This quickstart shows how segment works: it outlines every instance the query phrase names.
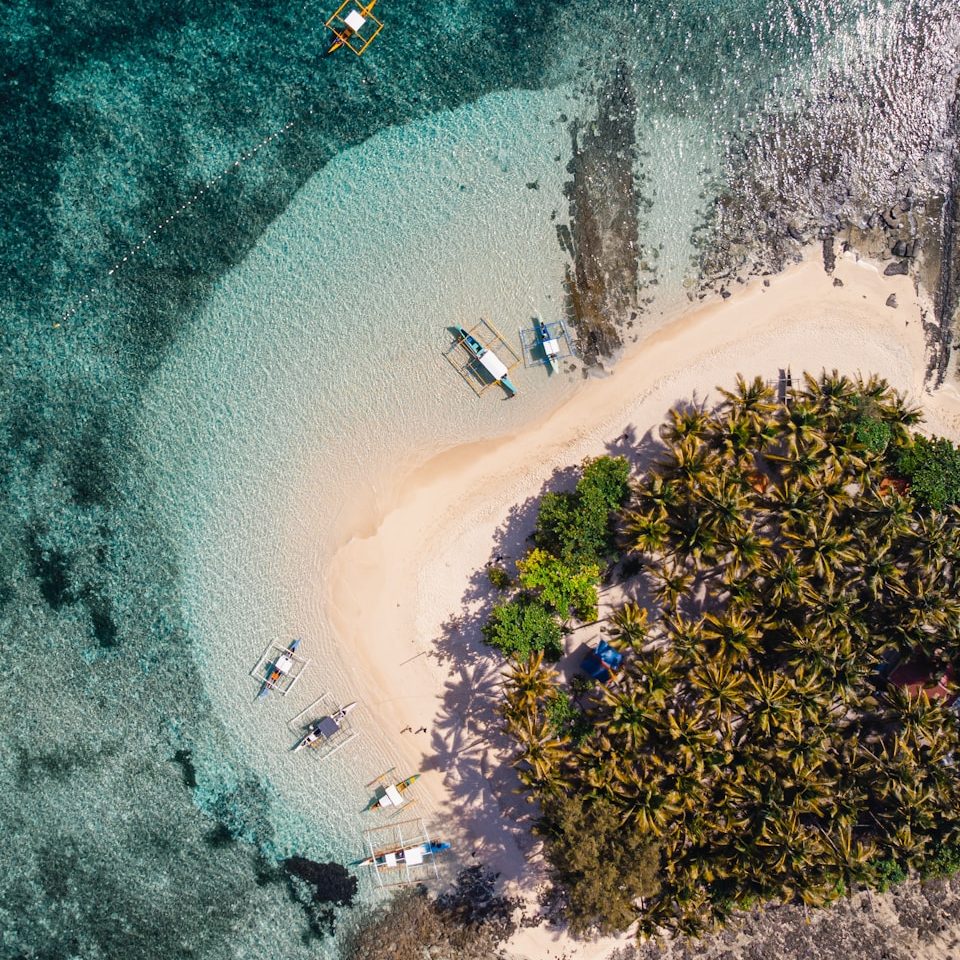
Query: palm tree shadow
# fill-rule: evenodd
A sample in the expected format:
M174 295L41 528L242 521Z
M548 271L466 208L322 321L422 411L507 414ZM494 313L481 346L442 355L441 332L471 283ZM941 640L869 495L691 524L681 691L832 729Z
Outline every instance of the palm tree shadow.
M439 811L464 821L473 841L479 842L477 853L482 850L482 861L509 876L517 871L519 858L525 858L536 845L529 828L539 811L537 805L527 802L520 792L520 782L510 762L515 746L503 728L499 711L503 700L501 689L503 664L491 652L459 667L448 679L431 735L431 752L423 764L425 770L436 769L442 773L449 809Z

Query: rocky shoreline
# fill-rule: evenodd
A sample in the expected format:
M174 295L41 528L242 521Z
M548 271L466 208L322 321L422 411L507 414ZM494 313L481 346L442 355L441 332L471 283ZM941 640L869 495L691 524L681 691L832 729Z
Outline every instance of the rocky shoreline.
M567 275L568 312L577 335L579 355L589 367L615 355L624 342L618 324L611 318L624 317L630 323L639 315L639 203L635 173L637 155L635 124L637 104L629 66L621 60L598 96L598 114L590 124L572 123L573 155L568 170L573 176L566 190L570 205L570 228L557 228L562 243L574 259Z
M792 906L757 909L734 920L718 934L696 941L651 942L623 948L610 955L609 960L794 960L949 960L960 955L960 878L922 882L911 879L884 893L860 892L823 910Z
M733 286L778 272L799 259L808 242L821 241L825 269L832 274L838 252L852 252L886 265L886 275L907 274L932 302L924 327L929 349L928 386L936 389L950 373L960 286L960 11L946 2L922 32L913 29L908 12L881 59L866 50L843 77L828 73L813 82L806 101L757 105L758 122L744 137L731 140L714 202L692 238L696 256L689 297L728 296ZM629 68L620 62L597 96L597 117L591 123L570 125L574 146L568 188L570 224L558 226L558 238L573 260L568 275L568 311L586 367L599 366L617 354L625 334L649 301L641 299L648 263L643 255L641 213L650 202L641 196L635 125L637 103Z

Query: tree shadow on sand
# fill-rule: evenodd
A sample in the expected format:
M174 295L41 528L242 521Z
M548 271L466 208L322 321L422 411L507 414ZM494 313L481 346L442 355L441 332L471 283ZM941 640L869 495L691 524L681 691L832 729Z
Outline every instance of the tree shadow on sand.
M503 566L512 577L516 577L516 563L530 548L541 499L545 493L573 490L582 472L578 463L554 471L535 495L512 507L494 534L490 555L484 565L473 571L462 594L458 611L445 621L429 655L451 668L431 734L431 749L423 768L441 771L450 801L450 812L465 817L470 834L478 838L471 855L501 871L506 879L516 879L520 868L518 856L530 860L540 845L529 829L541 813L537 804L529 801L510 762L516 751L516 742L504 731L500 709L503 702L502 683L506 660L483 641L482 629L496 604L507 598L490 583L488 572L490 565ZM572 625L565 635L566 654L555 666L567 680L577 673L586 647L609 629L607 616L628 598L648 605L652 598L641 594L642 568L626 572L619 562L609 570L615 582L601 594L601 618L592 624ZM627 458L635 475L647 469L665 450L652 429L638 439L636 428L630 425L621 436L606 445L605 454Z

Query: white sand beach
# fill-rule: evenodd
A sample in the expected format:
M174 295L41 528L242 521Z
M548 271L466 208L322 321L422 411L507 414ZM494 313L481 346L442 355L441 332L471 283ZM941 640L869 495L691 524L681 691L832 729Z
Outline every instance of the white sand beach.
M795 376L824 369L880 374L926 412L928 431L960 437L960 397L949 385L933 394L925 392L924 308L907 276L886 277L873 265L845 257L838 261L833 279L813 257L764 284L757 280L726 300L695 307L628 350L610 376L587 380L572 397L538 423L496 441L463 445L442 453L408 475L393 478L388 510L348 538L333 558L322 604L354 663L358 693L404 766L422 771L418 814L429 815L437 833L454 840L463 866L480 861L501 872L509 892L534 900L545 876L530 829L531 809L514 791L516 782L508 762L509 748L495 729L499 661L481 644L479 630L493 597L483 568L500 553L508 566L523 553L540 493L570 482L567 470L589 456L619 452L631 457L676 401L715 396L715 385L731 386L737 373L773 379L787 366ZM543 926L521 930L509 946L517 955L535 960L557 957L605 957L615 942L579 944ZM596 628L585 628L569 638L568 653L577 654ZM894 292L899 306L885 305Z

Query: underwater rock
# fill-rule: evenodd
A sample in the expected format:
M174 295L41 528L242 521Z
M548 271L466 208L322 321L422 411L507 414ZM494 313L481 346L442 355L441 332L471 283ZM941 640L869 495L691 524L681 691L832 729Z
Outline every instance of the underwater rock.
M300 856L294 856L283 861L282 865L287 874L288 886L291 896L304 908L311 933L317 937L331 935L336 929L336 915L334 907L351 907L357 891L358 883L345 867L335 862L319 863Z
M630 67L622 60L598 95L598 115L591 124L573 123L573 155L570 166L573 177L566 190L570 203L574 264L568 275L568 305L578 339L579 352L587 365L596 365L602 358L611 357L623 343L613 318L626 317L639 309L639 203L634 166L636 155L636 101Z

